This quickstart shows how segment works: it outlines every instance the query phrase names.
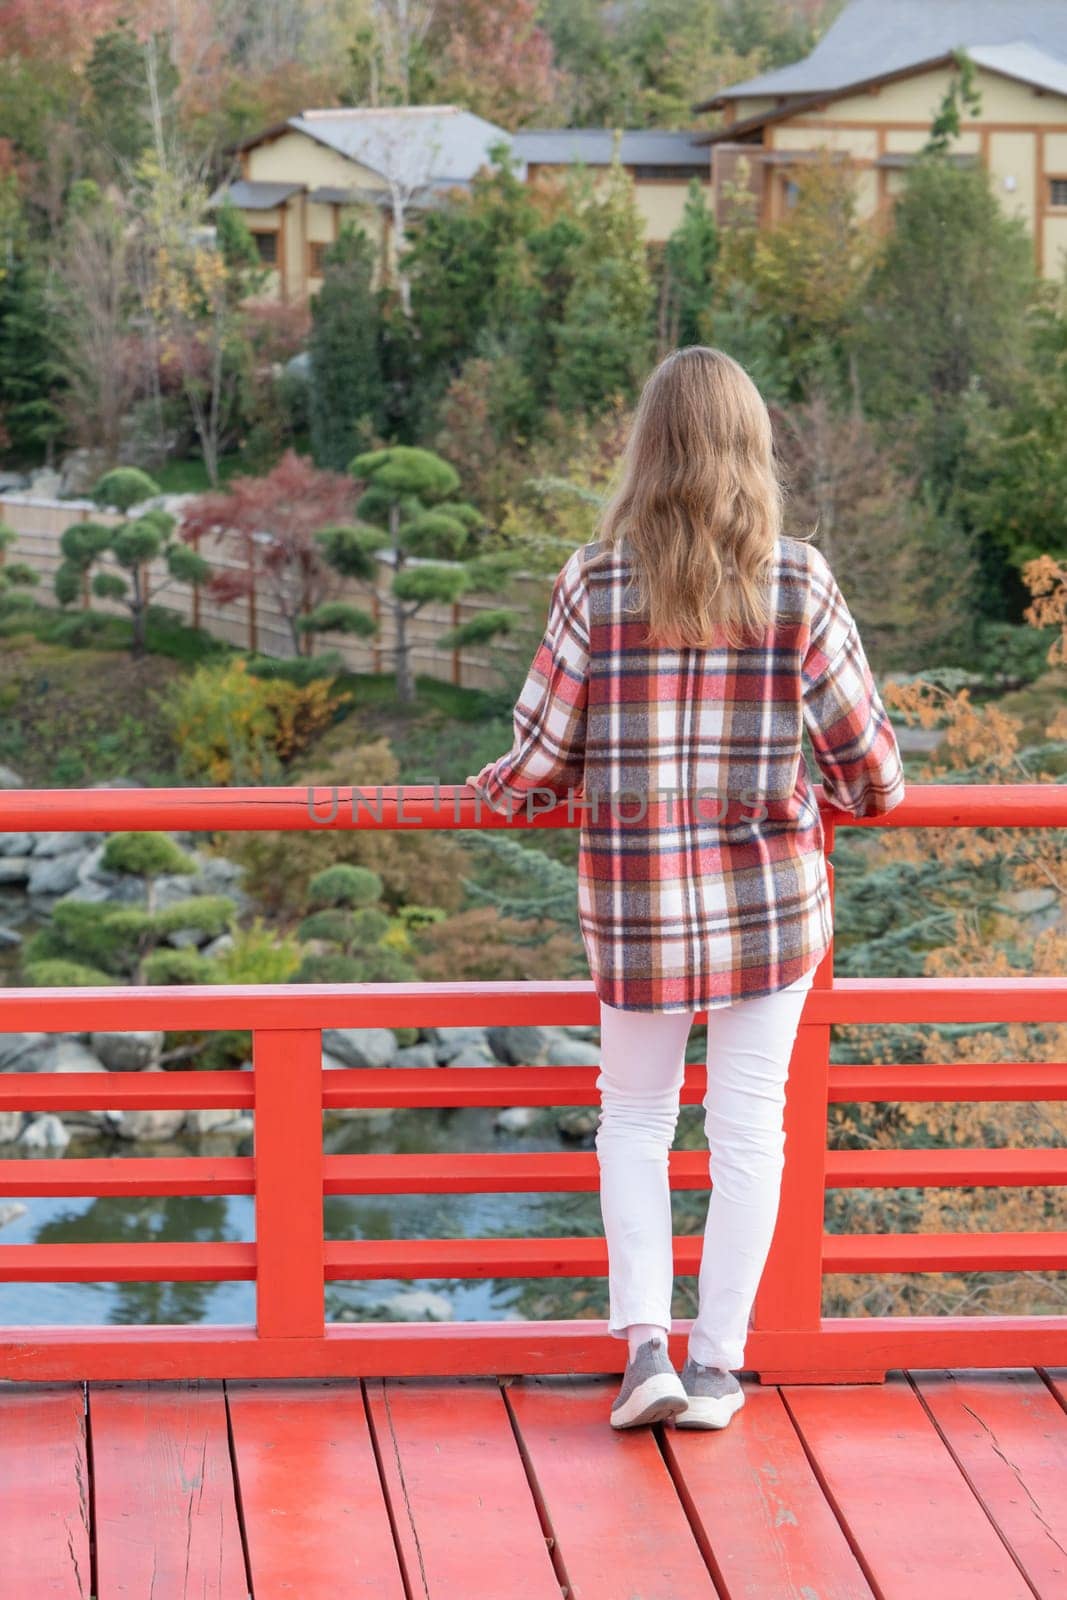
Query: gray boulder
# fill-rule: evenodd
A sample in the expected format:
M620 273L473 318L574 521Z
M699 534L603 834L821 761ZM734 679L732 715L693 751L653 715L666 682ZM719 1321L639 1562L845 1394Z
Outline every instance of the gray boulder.
M392 1065L399 1068L436 1068L437 1062L433 1045L427 1042L421 1042L411 1046L402 1047L397 1050L393 1058Z
M154 893L154 903L158 910L167 909L172 905L192 897L197 893L195 875L179 875L169 874L160 876L155 880Z
M155 1031L127 1032L109 1032L103 1031L90 1034L91 1049L109 1071L126 1072L147 1070L158 1065L162 1049L164 1033Z
M560 1115L557 1120L557 1129L565 1137L576 1140L592 1138L597 1131L599 1116L599 1108L591 1107L589 1108L575 1108Z
M114 901L116 897L110 888L104 884L95 882L79 881L72 890L58 897L58 902L74 902L94 904L102 904Z
M21 933L11 927L0 926L0 950L18 948L23 942Z
M34 498L57 500L63 492L63 481L61 473L50 467L45 467L34 470L30 475L28 491Z
M27 887L30 895L62 895L75 888L79 881L78 872L82 857L78 852L32 860Z
M0 1145L15 1143L22 1128L23 1115L20 1111L0 1111Z
M101 843L88 850L79 867L79 877L82 882L91 881L105 883L117 881L123 875L107 868L103 864L106 843Z
M498 1060L507 1064L543 1064L551 1035L547 1029L534 1025L489 1027L486 1032L489 1047Z
M169 1139L181 1130L187 1113L181 1109L124 1110L116 1120L115 1130L120 1137L130 1142L157 1142Z
M104 1113L103 1117L108 1127L121 1138L130 1142L160 1142L170 1139L182 1129L187 1112L179 1108L116 1111ZM159 1072L160 1067L147 1069Z
M37 1070L56 1072L102 1072L104 1069L96 1054L77 1038L65 1036L57 1036L52 1039L49 1049Z
M47 1114L32 1118L19 1135L17 1142L20 1147L35 1150L63 1150L70 1143L71 1135L58 1116Z
M0 1072L30 1072L42 1070L42 1065L49 1052L53 1049L53 1037L44 1033L0 1033Z
M588 1041L564 1037L550 1039L546 1053L546 1064L554 1066L575 1066L592 1065L599 1066L601 1058L600 1046Z
M394 1058L397 1048L395 1036L391 1029L381 1028L359 1028L355 1029L323 1029L322 1040L324 1051L336 1058L345 1066L378 1068L390 1065Z
M106 901L122 904L143 904L146 898L144 880L136 875L116 872L104 868L102 862L104 847L101 845L90 849L80 860L78 868L78 882L74 889L62 898L99 903Z
M32 859L27 856L0 856L0 885L11 885L26 884L29 878L32 866Z
M470 1066L497 1065L497 1059L490 1048L485 1028L457 1027L438 1027L434 1031L434 1046L437 1062L441 1065Z
M197 876L203 887L201 892L224 893L238 883L243 875L243 869L239 864L221 856L202 856L198 854L196 858L198 866Z
M8 789L24 787L24 779L15 770L8 766L0 764L0 788Z
M33 856L38 857L53 857L65 855L75 852L85 852L100 843L100 835L93 833L65 832L47 832L34 835Z
M501 1131L515 1134L525 1132L537 1122L540 1114L540 1108L520 1106L502 1109L494 1119L493 1127Z
M50 1038L48 1054L42 1059L38 1070L56 1072L95 1073L105 1075L105 1067L77 1036L61 1035ZM76 1109L62 1111L60 1115L64 1126L75 1129L79 1137L97 1135L110 1125L111 1114L105 1110Z
M33 852L34 835L24 832L19 833L6 833L0 834L0 857L15 856L28 856ZM0 788L5 787L0 783Z
M253 1119L249 1116L231 1109L217 1108L219 1109L205 1109L187 1112L183 1131L197 1135L216 1134L234 1137L250 1135L254 1129Z

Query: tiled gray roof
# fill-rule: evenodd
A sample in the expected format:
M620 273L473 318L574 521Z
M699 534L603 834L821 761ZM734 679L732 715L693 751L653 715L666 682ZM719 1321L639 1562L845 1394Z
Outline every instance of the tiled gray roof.
M970 46L969 53L977 65L1067 97L1067 61L1059 59L1026 43L1014 43L1003 45Z
M350 108L339 110L310 110L288 119L288 126L309 136L377 173L394 176L400 182L419 184L430 178L435 182L468 183L480 167L490 163L489 146L510 136L504 129L465 110L450 106L419 107L392 109Z
M852 0L805 59L716 92L713 101L702 102L700 108L741 97L811 94L835 89L946 54L961 47L1027 45L1061 62L1067 61L1067 0Z
M223 185L212 194L208 202L208 208L216 208L227 197L237 207L246 210L272 209L305 187L302 183L255 181L239 179L227 185Z
M368 204L388 209L392 204L388 188L376 187L354 183L346 187L332 186L320 186L311 190L308 197L310 201L318 203L347 205L354 204ZM412 198L416 204L435 205L453 188L457 186L457 180L431 178L428 182L416 186L412 191Z
M608 165L612 157L613 135L611 129L556 129L544 130L522 129L512 135L512 152L520 162L553 164L582 162L588 165ZM706 149L693 145L691 133L683 130L623 130L620 148L620 160L625 165L692 165L696 171L707 167Z

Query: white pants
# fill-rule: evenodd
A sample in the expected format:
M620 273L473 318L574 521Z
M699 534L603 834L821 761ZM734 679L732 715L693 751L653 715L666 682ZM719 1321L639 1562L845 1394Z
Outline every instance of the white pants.
M783 1110L790 1059L803 1006L815 970L778 992L711 1010L708 1014L705 1121L712 1185L700 1266L698 1312L687 1346L694 1361L728 1370L741 1369L751 1311L775 1230L784 1162ZM629 1324L670 1326L673 1281L672 1216L668 1176L668 1151L674 1139L684 1076L684 1051L695 1012L645 1013L615 1009L601 1002L601 1069L596 1080L602 1102L595 1142L600 1170L600 1200L609 1261L609 1333L623 1339Z

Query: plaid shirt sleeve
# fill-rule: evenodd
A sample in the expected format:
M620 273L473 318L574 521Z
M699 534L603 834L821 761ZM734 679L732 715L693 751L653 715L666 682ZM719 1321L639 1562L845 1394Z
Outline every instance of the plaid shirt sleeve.
M854 620L823 555L811 546L813 576L810 636L804 662L804 719L825 784L827 797L834 805L859 817L882 816L904 799L905 784L897 739L876 687Z
M514 738L512 749L489 769L481 784L491 805L500 806L503 798L518 798L535 789L547 789L561 798L582 786L584 770L589 651L589 611L579 552L575 552L554 581L546 628L513 712Z

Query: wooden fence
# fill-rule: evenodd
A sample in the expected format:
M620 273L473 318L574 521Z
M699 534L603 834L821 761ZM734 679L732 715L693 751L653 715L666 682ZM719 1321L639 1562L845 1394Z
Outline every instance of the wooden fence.
M548 611L545 580L519 573L507 597L466 596L454 604L426 604L408 623L413 672L468 688L497 689L507 673L525 665L528 645L503 636L490 646L448 651L435 642L449 629L481 613L505 605L527 619L529 632L533 636ZM222 604L202 587L170 579L160 563L149 565L150 584L157 585L168 579L157 601L181 619L232 645L286 660L295 654L290 631L273 595L261 583L249 597ZM88 499L57 500L8 493L0 497L0 522L6 522L18 535L7 558L28 564L41 576L33 595L45 605L56 605L52 579L62 560L60 538L69 525L84 520L115 526L124 520L119 514L102 512ZM382 557L376 587L338 579L336 597L375 616L380 626L376 637L365 640L338 634L321 636L322 647L336 649L350 671L385 674L393 670L395 637L389 599L391 563ZM246 562L238 540L205 543L200 551L218 571L237 570ZM92 597L93 610L126 616L123 604Z

